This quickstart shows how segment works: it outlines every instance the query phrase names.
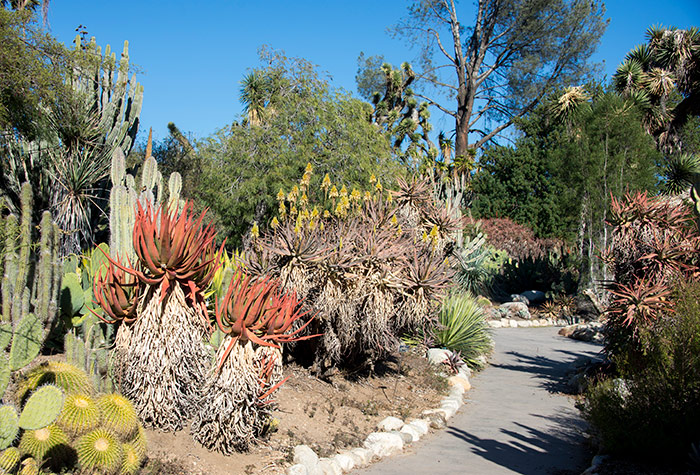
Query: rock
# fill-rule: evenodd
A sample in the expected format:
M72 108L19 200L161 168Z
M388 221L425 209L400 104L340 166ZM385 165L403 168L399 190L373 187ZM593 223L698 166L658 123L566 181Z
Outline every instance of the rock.
M501 324L502 328L506 328L510 326L510 320L506 318L501 318Z
M517 328L518 326L518 321L513 319L509 320L509 326L512 328Z
M460 400L450 397L444 398L441 402L441 408L450 407L454 408L456 412L463 404L461 400L461 396L460 395Z
M554 325L554 319L550 317L546 319L548 325L550 326Z
M559 335L566 337L570 337L576 329L577 325L570 325L560 329L558 332Z
M333 459L336 464L340 467L343 472L349 472L355 467L355 463L354 458L350 455L341 453L336 455Z
M286 475L308 475L308 471L305 465L301 464L296 464L287 468L285 472Z
M575 311L578 316L584 320L588 321L593 320L597 320L603 312L603 307L592 289L587 289L575 296Z
M435 409L435 411L443 414L446 421L452 418L457 412L458 408L456 408L452 405L442 406L441 404L441 408Z
M548 326L550 324L547 319L543 319L545 318L541 319L540 318L540 322L541 326Z
M342 475L343 471L337 463L333 459L323 458L319 459L316 472L320 475Z
M501 305L499 308L501 311L505 311L505 317L512 319L517 318L530 320L532 318L527 305L521 302L509 302Z
M411 443L417 441L421 438L422 434L420 430L410 424L405 424L400 431L402 433L408 434L411 438L411 440L407 443Z
M305 466L310 474L314 470L319 460L318 456L311 448L306 445L298 445L294 447L293 456L293 462L296 464L301 464Z
M462 390L460 395L468 391L473 387L469 384L469 380L463 376L450 376L447 380L447 384L451 385L450 392L450 396L455 388L459 388Z
M538 319L534 319L530 321L531 326L534 327L539 327L541 326L539 321Z
M370 451L364 448L356 448L351 450L350 451L350 455L354 458L356 466L359 467L367 465L372 461L373 455Z
M381 431L386 431L386 432L399 430L405 424L401 419L391 416L387 417L377 424L377 428Z
M398 431L391 431L390 433L399 435L403 441L404 445L410 444L413 442L413 438L410 433L406 432Z
M510 294L511 302L514 302L521 303L527 306L530 304L529 300L524 296L521 294Z
M424 418L431 428L439 430L446 427L446 420L445 413L434 409L430 409L423 412L421 415Z
M457 384L455 385L451 385L449 391L448 396L458 398L461 400L465 390L464 386L461 384ZM448 379L448 384L452 384L449 381ZM461 379L463 378L458 378Z
M459 387L463 389L462 393L468 391L471 389L471 385L467 377L457 375L452 377L448 378L448 384L452 386L452 388Z
M502 326L501 320L488 320L487 323L491 328L501 328Z
M457 375L458 376L463 378L468 379L472 376L472 370L466 365L464 365L459 368Z
M525 327L529 327L531 326L531 322L527 320L523 320L518 322L518 327L525 328Z
M430 363L436 365L440 365L449 358L452 354L450 350L437 348L433 348L429 349L428 348L427 357Z
M407 424L407 425L412 427L413 428L414 428L419 432L421 436L426 434L429 432L429 428L430 426L429 422L423 419L414 419Z
M369 434L364 443L364 447L377 457L383 458L397 453L402 451L404 443L402 437L396 433L375 432L370 434Z

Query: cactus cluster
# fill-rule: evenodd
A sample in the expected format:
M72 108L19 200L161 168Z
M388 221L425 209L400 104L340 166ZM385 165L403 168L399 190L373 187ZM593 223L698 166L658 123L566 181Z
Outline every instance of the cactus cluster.
M112 382L109 376L108 354L114 340L115 330L113 326L104 324L100 319L103 311L97 301L97 290L93 290L93 281L98 274L104 274L109 270L108 263L109 247L104 243L81 256L71 255L64 258L62 284L60 298L61 314L65 325L69 330L64 337L64 348L68 362L85 370L91 377L96 388L100 391L104 392L113 390Z
M127 399L117 394L106 394L97 396L88 376L83 370L63 362L50 362L33 367L19 385L16 400L21 401L29 394L18 417L12 406L0 406L0 441L4 450L0 455L0 467L7 473L15 473L21 457L25 457L20 474L28 466L35 467L38 474L43 468L55 471L75 470L79 473L111 475L136 473L142 464L146 450L146 439L135 410ZM22 430L17 447L12 446L18 437L21 428Z
M4 245L4 272L1 289L2 313L0 317L0 350L4 350L10 345L9 357L3 352L0 356L0 395L9 382L10 372L18 370L29 364L39 353L57 314L58 291L60 287L61 272L57 251L58 230L49 212L42 214L38 244L34 239L32 221L32 190L30 184L24 184L21 192L22 214L20 220L12 213L4 219L5 240Z
M140 187L137 187L135 177L127 172L125 154L119 149L114 149L110 174L112 185L110 197L110 247L113 257L133 264L136 260L136 256L133 244L132 235L136 219L136 209L139 202L144 209L149 205L154 208L163 203L165 191L162 173L158 169L157 162L151 153L152 147L152 133L149 132L146 155L142 168ZM180 196L182 185L182 176L177 172L173 172L168 179L168 200L164 207L171 213L184 208L184 202Z

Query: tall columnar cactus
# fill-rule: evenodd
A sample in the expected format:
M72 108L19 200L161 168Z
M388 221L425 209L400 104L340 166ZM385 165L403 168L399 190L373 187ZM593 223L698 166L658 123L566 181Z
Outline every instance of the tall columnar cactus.
M124 261L134 263L136 259L132 238L133 227L134 229L137 201L144 209L149 205L155 208L163 202L165 193L163 174L159 171L155 158L151 155L152 147L152 133L149 132L146 155L142 168L141 185L137 189L135 177L127 173L124 153L115 148L112 158L111 174L112 188L110 196L110 247L112 257L118 257ZM179 197L182 186L182 176L177 172L173 172L170 176L168 182L168 197L167 210L171 212L183 209L184 201Z
M5 227L7 231L5 245L5 271L2 281L2 321L0 325L0 350L4 350L10 345L9 358L5 353L0 358L0 385L3 392L9 378L9 372L17 370L29 364L38 354L47 336L49 328L57 314L58 293L61 279L60 264L57 255L57 226L53 224L51 214L47 211L42 216L39 242L35 243L32 235L31 216L32 192L30 184L24 184L22 190L22 215L19 226L16 216L10 215L6 218Z

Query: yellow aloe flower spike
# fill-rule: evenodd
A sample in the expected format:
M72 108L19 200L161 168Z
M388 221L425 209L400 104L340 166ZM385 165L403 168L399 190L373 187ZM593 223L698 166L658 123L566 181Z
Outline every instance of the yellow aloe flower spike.
M333 185L330 191L329 196L330 198L334 198L339 196L338 191L335 185Z
M371 193L369 191L365 191L363 199L365 200L363 201L367 201L371 200Z
M314 206L311 213L311 218L315 218L319 216L319 210L317 206Z
M393 199L392 193L388 193L387 196L387 203L392 203Z
M373 174L371 174L369 181L372 184L374 184L377 180L376 176Z
M282 217L286 215L287 210L285 205L282 201L279 206L279 213Z
M324 177L321 186L322 190L325 191L331 186L331 182L329 174L327 173Z
M323 215L324 218L330 218L331 214L330 213L328 210L324 210Z
M293 216L298 214L298 210L297 210L296 206L292 206L290 209L290 215L292 215Z
M438 228L435 224L431 230L429 235L432 240L436 240L438 236Z
M425 230L424 230L421 238L423 242L428 242L428 235Z
M300 204L305 207L308 203L308 197L306 193L302 193L304 194L301 197Z
M400 236L402 233L402 225L399 225L397 229L397 236Z
M295 234L299 235L301 232L301 226L298 224L297 224L294 229Z
M348 195L348 191L345 185L343 185L340 191L340 196L346 196Z
M273 218L270 225L272 227L270 228L276 229L279 225L280 224L277 218L278 217L273 217Z
M305 168L305 173L311 174L313 172L313 168L310 162L307 162L307 164Z
M257 221L254 221L253 225L251 229L251 235L253 239L257 239L259 236L259 227Z
M282 188L281 187L276 197L277 200L281 202L285 200L286 196L286 194Z
M398 224L398 221L396 215L393 215L391 219L391 224L396 225Z
M383 188L380 181L378 179L375 187L377 191L381 192Z
M357 188L353 188L352 192L350 194L350 200L356 202L357 202L361 199L361 195Z

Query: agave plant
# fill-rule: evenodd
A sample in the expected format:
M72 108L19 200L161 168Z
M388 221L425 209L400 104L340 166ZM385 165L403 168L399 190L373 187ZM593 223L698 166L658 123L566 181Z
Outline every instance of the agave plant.
M209 322L203 294L216 272L223 246L217 251L214 242L215 237L212 225L202 226L205 211L196 219L188 202L179 213L175 210L168 212L161 208L155 210L148 204L145 210L139 203L133 235L137 261L133 267L110 257L110 267L107 273L95 281L98 301L113 322L128 323L119 327L115 342L114 359L114 375L121 392L131 400L145 424L167 430L177 430L194 411L204 384L209 356L204 341L209 332Z
M298 322L309 313L301 311L301 303L294 294L280 294L278 283L268 278L255 280L239 271L231 280L226 296L216 304L216 320L218 327L226 336L217 353L218 367L209 375L204 391L205 396L192 424L192 432L195 439L208 448L228 454L234 451L247 449L251 442L263 432L270 419L270 396L285 382L281 379L282 343L313 338L319 335L299 335L312 321Z

